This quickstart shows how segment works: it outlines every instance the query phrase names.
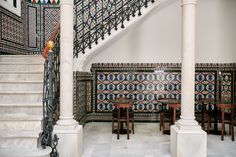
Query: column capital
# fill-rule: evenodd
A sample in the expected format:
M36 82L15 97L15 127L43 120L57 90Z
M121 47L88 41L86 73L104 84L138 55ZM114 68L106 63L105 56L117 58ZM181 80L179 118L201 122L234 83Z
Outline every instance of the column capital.
M74 0L61 0L60 3L60 5L72 5L73 7L74 3Z
M181 6L191 4L196 5L197 4L197 0L182 0L182 2Z

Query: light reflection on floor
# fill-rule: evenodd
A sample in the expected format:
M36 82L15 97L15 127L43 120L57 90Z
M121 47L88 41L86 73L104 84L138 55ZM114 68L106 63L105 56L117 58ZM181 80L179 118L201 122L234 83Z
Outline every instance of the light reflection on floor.
M127 135L121 135L118 141L116 134L111 134L111 123L107 122L93 122L87 124L84 128L84 152L82 157L170 157L170 135L164 135L159 131L159 127L158 123L135 123L135 134L130 134L130 140L127 140ZM208 139L207 143L208 147L208 157L236 157L236 142L231 141L230 136L226 134L224 142L220 140L220 136L216 135L208 135Z

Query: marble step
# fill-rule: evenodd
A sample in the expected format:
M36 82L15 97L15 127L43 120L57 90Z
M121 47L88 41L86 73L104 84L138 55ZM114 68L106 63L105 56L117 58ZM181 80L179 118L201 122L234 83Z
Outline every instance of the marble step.
M45 61L45 59L40 55L0 55L0 62L6 63L6 62L18 64L16 63L39 63L43 64Z
M43 115L36 115L18 114L2 114L4 115L0 115L0 130L31 130L38 131L42 130Z
M6 148L11 149L9 148L16 149L34 149L38 148L38 141L40 132L38 131L22 131L16 130L12 131L8 130L0 130L0 148Z
M5 114L28 114L37 115L41 115L43 114L42 103L37 103L39 104L0 104L0 115Z
M50 154L52 150L50 147L47 147L44 149L40 147L36 149L14 149L14 150L7 148L0 148L0 157L50 157Z
M42 91L43 89L43 82L41 81L0 81L0 91L34 91L32 90Z
M43 79L43 72L41 71L28 72L26 71L17 71L13 72L9 71L1 71L1 68L0 71L0 81L42 81Z
M20 104L27 103L25 104L34 103L42 103L43 91L0 91L0 104L14 104L18 103Z
M11 64L3 63L0 62L0 67L1 71L25 71L29 72L37 70L38 71L42 71L42 73L44 69L44 65L42 64L36 64L38 63L32 64L33 63L28 64L24 63L25 64L21 64L13 63L15 64L9 63Z

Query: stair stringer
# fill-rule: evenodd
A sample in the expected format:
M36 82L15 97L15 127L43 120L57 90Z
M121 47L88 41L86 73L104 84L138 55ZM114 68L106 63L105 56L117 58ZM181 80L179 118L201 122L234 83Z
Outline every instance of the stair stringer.
M78 57L74 58L73 62L74 64L74 71L87 71L90 69L86 69L86 66L90 61L113 43L114 43L120 39L122 37L129 31L130 31L135 27L137 26L146 19L157 12L158 11L168 6L172 3L178 1L176 0L156 0L153 4L149 4L149 5L147 8L143 7L142 10L142 15L140 16L136 15L136 16L131 18L130 21L124 21L124 24L125 28L123 29L113 30L111 31L111 35L105 34L105 40L99 39L98 44L93 43L91 49L87 48L85 51L85 54L80 53L79 52Z

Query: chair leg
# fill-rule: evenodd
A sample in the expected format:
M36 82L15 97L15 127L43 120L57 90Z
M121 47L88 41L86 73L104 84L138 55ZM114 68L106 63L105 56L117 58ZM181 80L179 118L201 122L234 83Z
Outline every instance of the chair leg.
M129 110L127 108L127 112L126 110L127 114L126 117L127 131L127 139L129 139Z
M118 109L118 122L117 135L117 139L119 139L120 127L120 109Z
M231 131L232 141L234 141L234 115L235 114L231 113ZM232 110L231 112L233 112Z
M163 124L163 116L161 112L160 114L160 125L159 130L160 132Z
M234 141L234 125L232 123L231 127L232 131L231 130L232 141Z
M134 135L134 118L132 118L132 129Z
M211 119L210 114L207 114L208 118L207 133L209 134L209 132L211 124Z
M212 126L212 122L211 124L212 119L211 115L208 116L210 116L209 120L210 118L210 129Z
M221 139L223 142L224 138L224 111L222 111L222 122L221 135Z
M114 118L112 118L112 133L113 135L114 127Z
M163 117L162 122L163 133L164 135L165 127L165 115L163 113L163 115L162 119Z
M204 117L205 115L206 114L202 113L202 129L205 130L205 121Z

